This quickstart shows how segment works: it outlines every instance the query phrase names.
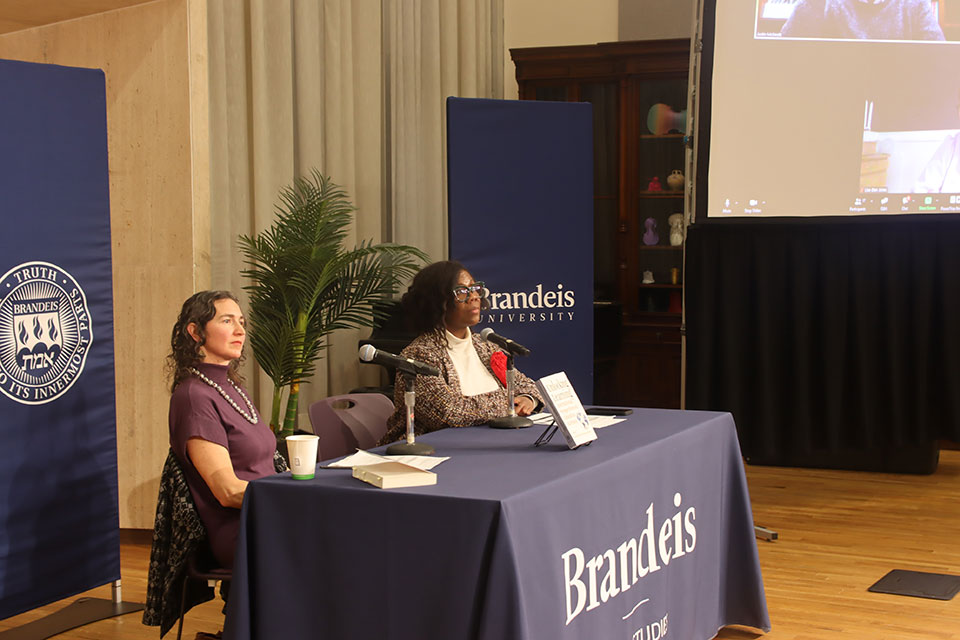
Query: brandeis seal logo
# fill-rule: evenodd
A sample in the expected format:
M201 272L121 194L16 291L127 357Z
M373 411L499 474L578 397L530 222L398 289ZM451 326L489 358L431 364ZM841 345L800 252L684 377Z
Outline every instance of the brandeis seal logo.
M92 329L85 294L73 277L58 266L44 262L28 262L13 268L0 278L0 392L18 402L31 405L47 403L63 395L82 373L92 342Z

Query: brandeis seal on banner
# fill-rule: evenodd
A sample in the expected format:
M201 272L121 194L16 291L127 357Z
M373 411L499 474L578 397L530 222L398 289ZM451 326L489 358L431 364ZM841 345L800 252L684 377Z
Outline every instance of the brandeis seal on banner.
M84 291L68 272L54 264L36 261L21 264L11 269L0 278L0 391L9 398L22 404L35 405L50 402L63 395L82 374L93 339L91 318Z

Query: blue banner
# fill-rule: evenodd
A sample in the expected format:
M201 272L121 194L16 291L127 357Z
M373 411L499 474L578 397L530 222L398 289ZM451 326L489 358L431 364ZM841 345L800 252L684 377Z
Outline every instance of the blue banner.
M592 402L593 380L593 181L592 106L588 103L565 103L447 98L447 120L450 257L463 263L477 280L483 280L491 291L490 304L475 332L487 327L532 349L531 356L516 359L516 367L534 379L564 370L584 404Z
M0 60L0 239L0 619L107 583L120 578L111 256L106 122L105 78L102 71Z

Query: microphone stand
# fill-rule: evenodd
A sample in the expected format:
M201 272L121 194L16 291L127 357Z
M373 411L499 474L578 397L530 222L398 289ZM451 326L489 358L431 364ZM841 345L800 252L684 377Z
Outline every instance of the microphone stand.
M514 403L514 376L515 372L514 361L514 354L507 349L506 385L508 396L509 415L502 417L491 419L487 424L493 428L512 429L529 427L533 425L533 421L525 417L517 416Z
M393 444L387 447L385 454L390 455L431 455L435 453L435 448L428 444L415 442L414 425L414 417L415 395L414 385L416 373L401 371L405 387L404 395L406 411L406 442Z

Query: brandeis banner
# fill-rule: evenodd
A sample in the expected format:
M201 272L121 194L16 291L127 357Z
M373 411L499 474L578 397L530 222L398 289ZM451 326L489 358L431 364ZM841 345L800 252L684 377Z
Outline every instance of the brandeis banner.
M0 275L0 619L120 579L111 259L105 85L103 71L0 60Z
M592 106L587 103L569 103L448 98L447 107L450 257L463 263L476 280L484 281L490 295L475 332L488 328L531 349L531 356L516 359L515 366L533 379L564 370L582 402L590 403L593 391L593 155Z

